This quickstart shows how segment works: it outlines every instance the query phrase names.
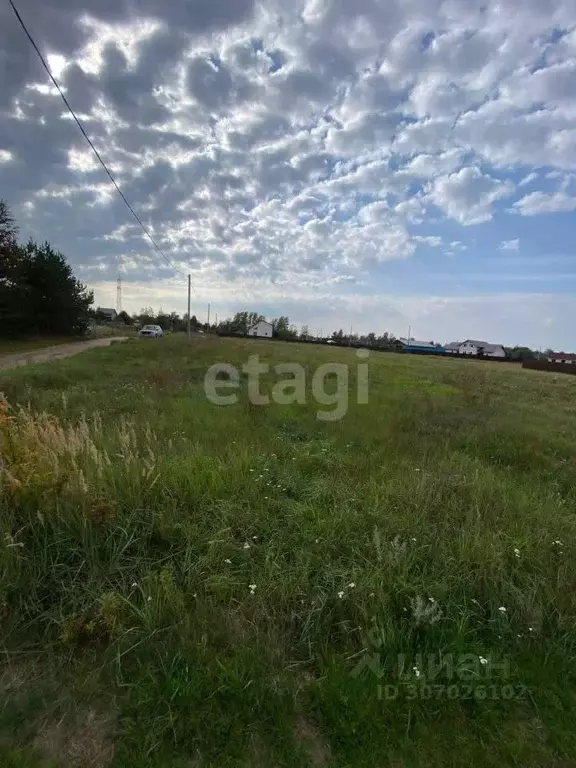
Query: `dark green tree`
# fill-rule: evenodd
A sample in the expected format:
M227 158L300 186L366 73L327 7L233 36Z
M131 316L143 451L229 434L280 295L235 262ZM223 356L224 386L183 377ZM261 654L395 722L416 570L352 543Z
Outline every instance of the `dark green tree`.
M76 279L66 259L47 242L41 245L31 240L24 248L17 244L18 229L6 201L0 200L0 336L51 335L76 335L86 332L94 296Z
M14 218L5 200L0 199L0 249L11 248L17 245L18 228Z
M93 293L77 280L63 255L46 242L42 246L30 240L24 248L20 248L20 275L21 285L26 295L26 302L22 324L22 330L28 333L66 335L83 334L87 329L90 308L93 303Z
M118 322L122 322L126 325L131 325L133 324L133 320L125 311L121 311L117 316L117 320Z
M292 339L297 338L298 334L296 327L290 324L289 316L281 316L271 321L274 327L274 336L280 339Z

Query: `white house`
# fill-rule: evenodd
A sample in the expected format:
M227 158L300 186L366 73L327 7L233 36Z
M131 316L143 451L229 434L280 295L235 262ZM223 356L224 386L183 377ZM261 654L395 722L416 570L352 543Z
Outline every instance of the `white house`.
M506 354L502 345L487 343L489 342L468 339L462 342L453 342L444 346L447 353L452 354L471 355L475 356L480 355L484 357L499 358L505 358Z
M273 325L265 320L261 320L250 328L247 333L248 336L263 337L271 338L273 335Z

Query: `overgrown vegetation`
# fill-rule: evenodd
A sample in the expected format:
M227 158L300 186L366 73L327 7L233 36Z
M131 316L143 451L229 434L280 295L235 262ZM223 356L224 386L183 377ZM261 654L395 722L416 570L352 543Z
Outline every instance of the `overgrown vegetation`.
M309 371L327 360L348 363L353 374L357 360L352 350L230 339L199 339L191 349L176 335L151 345L133 341L52 364L1 375L0 442L2 465L0 498L1 764L34 767L44 765L159 766L435 766L570 765L576 758L576 738L573 727L576 639L575 497L576 381L504 365L373 354L369 406L353 404L342 422L317 421L317 404L255 407L243 395L236 406L218 408L205 400L202 376L215 360L241 365L255 352L270 363L298 361Z

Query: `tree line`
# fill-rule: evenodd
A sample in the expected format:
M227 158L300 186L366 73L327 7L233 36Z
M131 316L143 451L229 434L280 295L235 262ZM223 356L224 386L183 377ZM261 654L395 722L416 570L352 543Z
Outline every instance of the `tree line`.
M127 326L132 326L140 328L149 324L159 325L164 331L181 332L187 331L187 313L182 316L175 312L166 313L162 308L155 312L152 307L146 307L137 312L130 315L124 311L120 312L117 316L115 322L122 323ZM91 316L96 323L110 323L109 317L98 308L91 312ZM205 327L199 321L195 315L191 315L190 322L191 328L194 332Z
M384 349L397 347L399 343L393 334L386 332L380 335L372 332L367 334L346 334L342 329L336 330L329 334L320 336L310 330L309 326L305 324L299 327L290 322L289 316L281 316L270 321L274 329L273 336L279 339L291 341L298 340L307 341L320 340L325 341L329 340L341 345L362 345ZM266 319L263 315L253 311L243 311L214 325L209 329L223 335L246 335L251 327Z
M0 199L0 337L9 337L37 335L75 335L84 333L88 326L93 298L93 293L77 280L64 256L47 242L40 244L30 239L24 246L18 242L18 227L6 202Z
M395 335L386 331L381 334L370 332L365 334L345 333L343 329L335 330L331 334L320 336L316 333L310 332L309 325L303 325L299 328L290 322L288 316L282 316L270 321L274 327L274 337L282 340L325 341L331 341L338 345L365 346L375 349L392 350L400 348L401 343ZM242 311L210 328L211 330L224 335L246 335L249 329L260 321L265 320L265 316L253 311ZM549 348L543 353L525 346L515 346L513 347L504 347L508 359L518 361L546 357L553 353Z

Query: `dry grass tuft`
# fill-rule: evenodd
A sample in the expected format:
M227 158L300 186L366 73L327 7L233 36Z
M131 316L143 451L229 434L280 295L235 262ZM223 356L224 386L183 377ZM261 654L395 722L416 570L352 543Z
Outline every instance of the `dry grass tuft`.
M115 714L98 712L93 709L83 711L78 711L74 717L67 715L59 719L47 718L40 723L33 745L36 750L70 768L106 768L111 764L114 757L113 735L115 726Z
M317 727L309 720L303 716L300 716L297 721L294 734L296 739L302 746L307 756L311 766L328 766L331 759L331 748Z

